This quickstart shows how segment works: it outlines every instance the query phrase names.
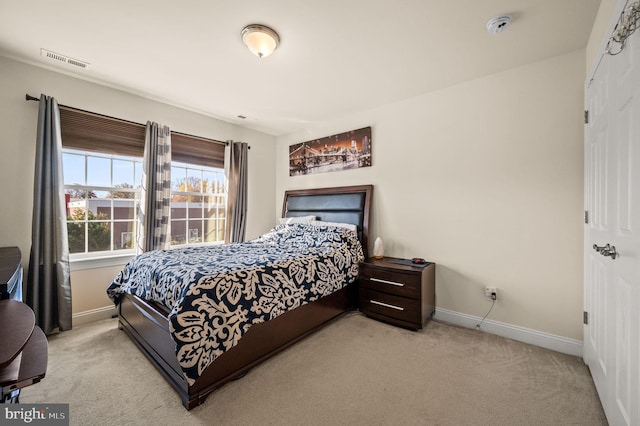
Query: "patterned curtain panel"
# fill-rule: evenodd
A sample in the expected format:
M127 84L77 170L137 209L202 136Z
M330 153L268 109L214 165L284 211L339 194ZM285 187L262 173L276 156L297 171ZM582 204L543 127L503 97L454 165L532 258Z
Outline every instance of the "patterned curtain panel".
M27 283L26 302L34 311L37 325L47 334L57 330L62 331L72 329L71 292L65 197L63 187L62 156L62 147L59 106L54 98L42 95L40 99L37 132L32 225L32 240Z
M229 156L227 175L228 187L228 197L226 231L225 238L226 242L243 242L245 238L246 228L247 200L248 153L248 144L241 142L229 142L228 146Z
M140 203L138 235L136 249L138 253L154 250L170 249L170 207L171 185L171 135L169 127L153 122L147 122L146 126L141 199Z

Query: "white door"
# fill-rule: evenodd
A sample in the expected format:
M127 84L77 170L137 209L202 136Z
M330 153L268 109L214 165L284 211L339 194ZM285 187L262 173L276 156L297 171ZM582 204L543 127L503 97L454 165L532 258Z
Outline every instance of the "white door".
M585 310L588 314L588 323L584 328L584 358L590 369L610 425L640 425L640 202L640 37L634 33L623 52L615 56L605 56L587 91L587 108L589 112L589 122L586 127L585 150L585 196L589 219L585 234ZM610 249L601 249L608 244ZM614 246L616 255L612 256Z
M611 260L592 247L605 247L605 241L613 241L613 233L611 223L611 180L608 168L611 162L613 145L610 139L609 116L611 97L609 95L612 82L608 77L609 61L603 61L596 76L587 89L587 99L588 123L585 130L585 185L587 189L585 195L588 215L585 236L585 311L588 315L584 330L584 359L589 367L600 396L608 393L609 371L608 349L610 345L612 324L611 325L612 300L608 291L609 283L608 264Z

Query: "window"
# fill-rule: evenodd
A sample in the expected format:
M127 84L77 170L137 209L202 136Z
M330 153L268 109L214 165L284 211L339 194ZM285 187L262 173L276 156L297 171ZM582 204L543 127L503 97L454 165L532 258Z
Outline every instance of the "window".
M63 161L64 183L67 211L67 221L70 253L112 252L122 250L134 250L137 223L137 208L140 197L140 184L142 173L142 158L94 153L68 149L63 149Z
M138 223L138 208L140 200L140 183L142 175L142 158L93 153L76 150L63 149L64 186L67 208L67 218L70 253L119 252L133 251ZM224 169L172 162L171 220L171 246L191 244L223 242L225 233L225 215L226 197Z
M224 242L225 214L226 199L224 170L216 168L172 162L171 174L172 182L171 207L171 246L198 243Z
M67 107L60 106L61 129L63 144L63 168L68 224L69 246L72 259L106 257L122 254L133 254L137 233L145 126L141 124ZM172 131L172 155L171 244L175 246L190 244L214 243L224 241L225 227L226 183L223 170L224 164L224 143Z

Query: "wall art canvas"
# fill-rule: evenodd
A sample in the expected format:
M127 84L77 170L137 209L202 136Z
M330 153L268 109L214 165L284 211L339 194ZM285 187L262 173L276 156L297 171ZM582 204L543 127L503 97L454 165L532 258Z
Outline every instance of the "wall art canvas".
M289 148L289 158L290 176L302 175L345 170L371 166L371 127L367 127L355 130L292 145Z

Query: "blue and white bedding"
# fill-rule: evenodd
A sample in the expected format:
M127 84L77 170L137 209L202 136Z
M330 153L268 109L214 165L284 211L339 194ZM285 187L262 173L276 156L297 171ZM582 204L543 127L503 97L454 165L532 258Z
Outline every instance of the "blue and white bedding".
M243 243L147 252L132 259L118 275L107 289L107 294L117 304L121 294L128 293L162 304L170 310L169 318L171 335L176 343L177 358L190 385L220 355L234 346L251 326L274 318L285 312L328 295L355 281L358 275L358 263L363 260L363 251L355 232L341 227L306 224L281 224L259 238Z

